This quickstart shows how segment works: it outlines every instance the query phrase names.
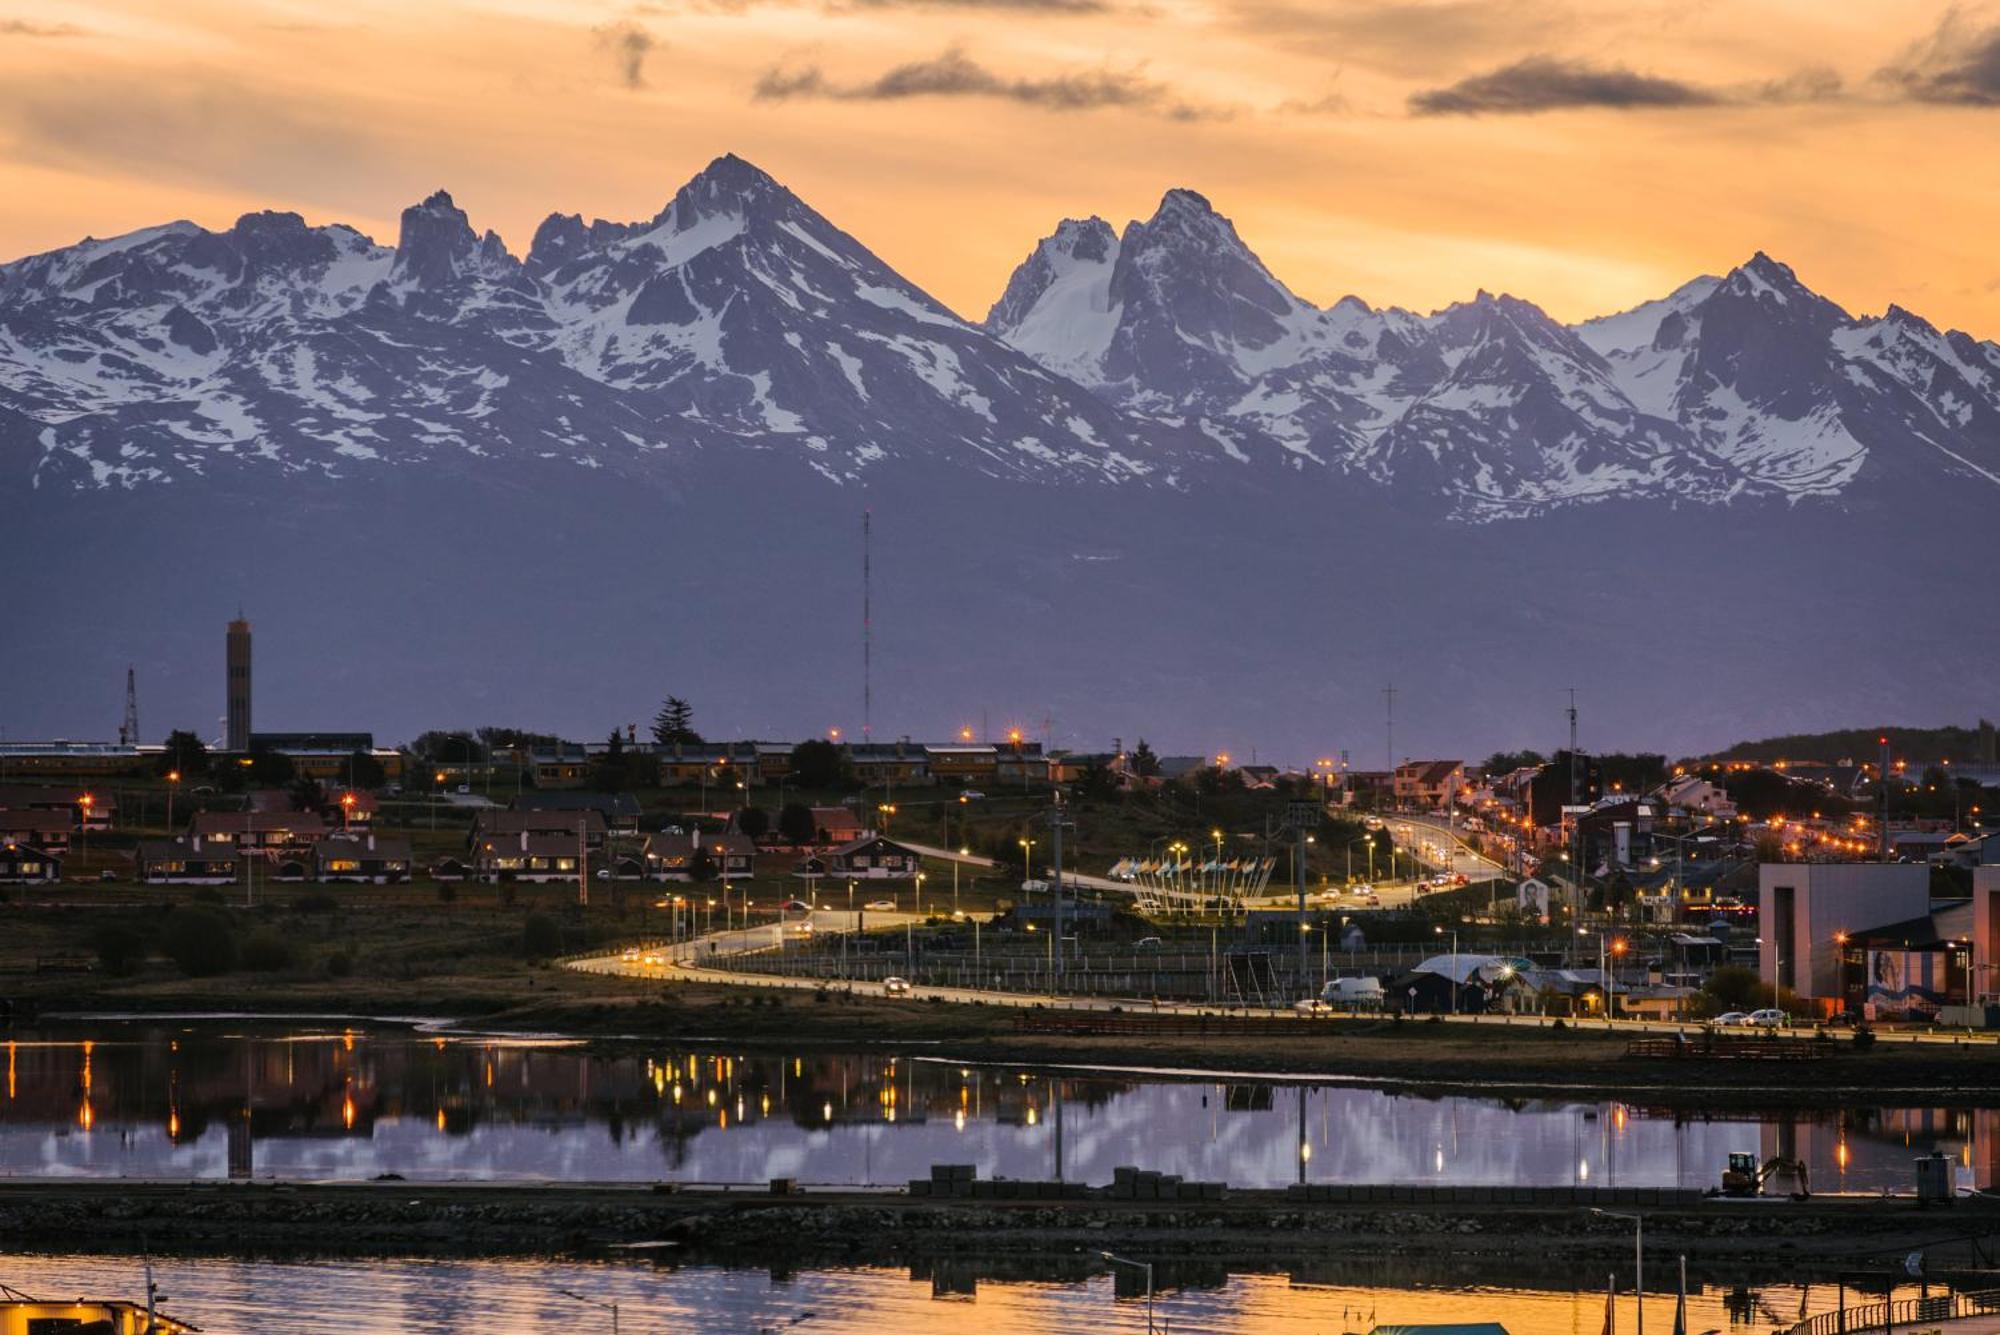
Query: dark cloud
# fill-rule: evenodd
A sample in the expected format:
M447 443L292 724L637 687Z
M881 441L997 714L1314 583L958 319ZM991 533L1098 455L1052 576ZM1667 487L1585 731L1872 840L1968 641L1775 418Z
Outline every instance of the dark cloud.
M890 101L921 97L979 97L996 98L1057 111L1083 111L1104 108L1134 109L1179 120L1215 119L1227 113L1178 99L1167 86L1132 72L1099 68L1034 78L1002 76L954 48L932 58L900 64L872 79L853 84L830 80L818 65L766 70L753 88L757 100L829 99L851 101Z
M1493 52L1555 45L1573 30L1577 22L1564 6L1527 0L1223 0L1220 11L1238 27L1271 45L1295 52L1306 52L1353 65L1405 76L1425 76Z
M68 23L44 24L18 19L0 20L0 37L15 37L46 38L80 36L86 33L84 29Z
M1280 114L1306 116L1343 114L1351 108L1346 97L1336 91L1331 91L1315 99L1289 99L1279 104L1277 110Z
M599 49L607 53L614 62L621 82L628 88L639 89L645 87L644 66L647 57L656 46L656 41L645 28L630 20L624 20L594 29L594 36Z
M1726 99L1712 90L1673 79L1642 74L1620 67L1595 67L1583 62L1535 55L1487 73L1471 76L1448 86L1419 92L1409 97L1410 110L1419 115L1519 114L1587 107L1620 109L1673 108L1713 105Z
M2000 106L2000 23L1981 21L1955 7L1947 13L1935 31L1876 74L1876 79L1909 100L1938 104L1986 107Z

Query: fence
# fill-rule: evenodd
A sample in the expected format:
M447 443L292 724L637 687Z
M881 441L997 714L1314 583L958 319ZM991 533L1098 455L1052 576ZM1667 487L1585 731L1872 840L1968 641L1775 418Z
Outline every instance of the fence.
M1850 1332L1893 1329L2000 1312L2000 1290L1982 1290L1883 1301L1838 1309L1795 1323L1785 1335L1846 1335Z

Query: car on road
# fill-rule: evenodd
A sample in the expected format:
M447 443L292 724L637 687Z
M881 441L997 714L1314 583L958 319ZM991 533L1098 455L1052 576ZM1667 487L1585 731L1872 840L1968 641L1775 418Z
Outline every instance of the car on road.
M1358 883L1348 888L1348 894L1355 896L1364 896L1374 893L1374 887L1368 883Z
M910 992L910 983L905 979L898 976L891 976L884 979L884 993L891 996L906 995Z
M1744 1027L1751 1023L1748 1013L1737 1011L1731 1011L1716 1017L1714 1023L1719 1026L1726 1027Z
M984 800L986 795L983 791L972 789L966 789L960 796L966 801L975 801Z
M785 902L782 906L782 911L790 913L802 913L811 911L811 907L807 902L794 899Z
M1160 949L1164 944L1162 938L1155 936L1147 936L1136 941L1135 948L1140 949Z
M875 900L867 902L863 907L867 910L881 912L895 911L897 906L893 900Z
M1470 883L1468 875L1463 873L1458 873L1451 879L1454 886L1465 886Z
M1787 1027L1791 1021L1789 1015L1781 1009L1771 1008L1763 1008L1750 1013L1745 1022L1750 1026L1765 1028L1778 1028Z
M1333 1009L1326 1001L1316 998L1309 998L1295 1002L1292 1009L1300 1015L1313 1016L1331 1015Z

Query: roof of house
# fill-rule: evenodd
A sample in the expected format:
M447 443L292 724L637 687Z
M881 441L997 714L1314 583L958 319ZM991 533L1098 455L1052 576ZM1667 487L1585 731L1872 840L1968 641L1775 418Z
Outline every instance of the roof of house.
M304 834L316 834L325 832L325 822L318 812L280 812L247 811L243 812L200 812L194 817L193 829L198 838L220 833L256 833L290 832Z
M35 811L0 811L0 832L11 834L35 833L40 834L55 833L68 834L74 827L74 818L66 812Z
M481 811L475 820L474 832L475 838L556 831L565 833L573 839L577 833L603 833L607 826L603 814L593 808L577 811L549 810L513 810Z
M233 844L211 844L198 839L192 841L182 838L167 839L148 839L139 841L134 852L142 862L170 858L195 858L207 860L235 860L242 855Z
M910 856L916 856L914 851L884 836L877 834L866 834L830 851L830 856L843 857L876 845L886 845L897 852Z
M15 811L40 808L47 809L79 806L81 798L90 790L73 785L41 786L18 784L0 785L0 811ZM115 808L115 794L106 793L91 793L94 808L104 810Z
M497 857L517 854L534 857L574 857L578 850L574 838L562 835L528 834L523 838L517 833L511 836L480 838L474 851L479 854L487 854Z
M45 849L26 841L0 840L0 851L10 855L24 852L55 861L60 861L66 854L60 851Z
M608 818L614 816L637 818L642 812L636 797L629 793L601 793L566 791L538 791L522 793L513 799L508 809L519 812L572 812L582 810L594 810Z
M644 850L647 856L667 858L689 858L698 850L727 857L754 857L755 845L748 837L734 834L705 835L673 834L650 835L645 841Z

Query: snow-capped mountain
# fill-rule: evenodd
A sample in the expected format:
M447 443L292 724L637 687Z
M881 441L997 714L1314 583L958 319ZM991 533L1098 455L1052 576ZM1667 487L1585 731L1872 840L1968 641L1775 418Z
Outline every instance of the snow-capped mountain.
M1389 485L1403 498L1474 520L1533 514L1554 506L1619 498L1719 504L1740 497L1847 497L1868 479L1991 482L2000 478L1998 347L1963 334L1943 335L1898 310L1878 321L1857 320L1805 287L1788 268L1760 253L1724 277L1699 277L1662 299L1566 330L1525 300L1484 295L1428 316L1372 308L1351 296L1322 311L1294 295L1257 260L1231 224L1190 191L1170 191L1153 217L1116 233L1104 220L1066 221L1022 263L984 323L995 334L1134 415L1195 426L1227 459L1246 464L1266 457Z
M551 216L523 262L490 230L482 236L442 190L404 212L393 252L344 227L308 228L296 215L257 214L218 234L181 222L0 267L0 406L35 424L28 444L17 421L10 455L33 453L33 485L130 485L181 480L246 465L343 476L371 463L467 466L507 455L653 474L678 450L747 447L784 456L840 482L892 461L954 465L999 476L1130 479L1161 471L1171 448L1137 441L1117 410L946 310L757 169L731 156L710 165L649 222L614 224Z
M1611 500L1703 505L1764 497L1872 506L1888 491L1955 482L2000 486L2000 348L1898 311L1856 320L1761 252L1726 276L1698 278L1658 301L1567 329L1523 299L1485 294L1426 316L1347 298L1321 309L1287 289L1200 194L1172 189L1146 221L1066 220L1021 263L983 324L960 319L753 165L724 156L687 183L655 217L623 224L552 214L520 258L440 191L404 211L395 247L286 213L252 213L221 233L180 222L0 265L0 484L63 489L295 475L349 477L379 467L490 469L509 459L672 481L680 461L702 452L763 455L842 485L896 470L943 468L996 479L1186 488L1295 477L1349 493L1386 487L1399 504L1479 521Z

